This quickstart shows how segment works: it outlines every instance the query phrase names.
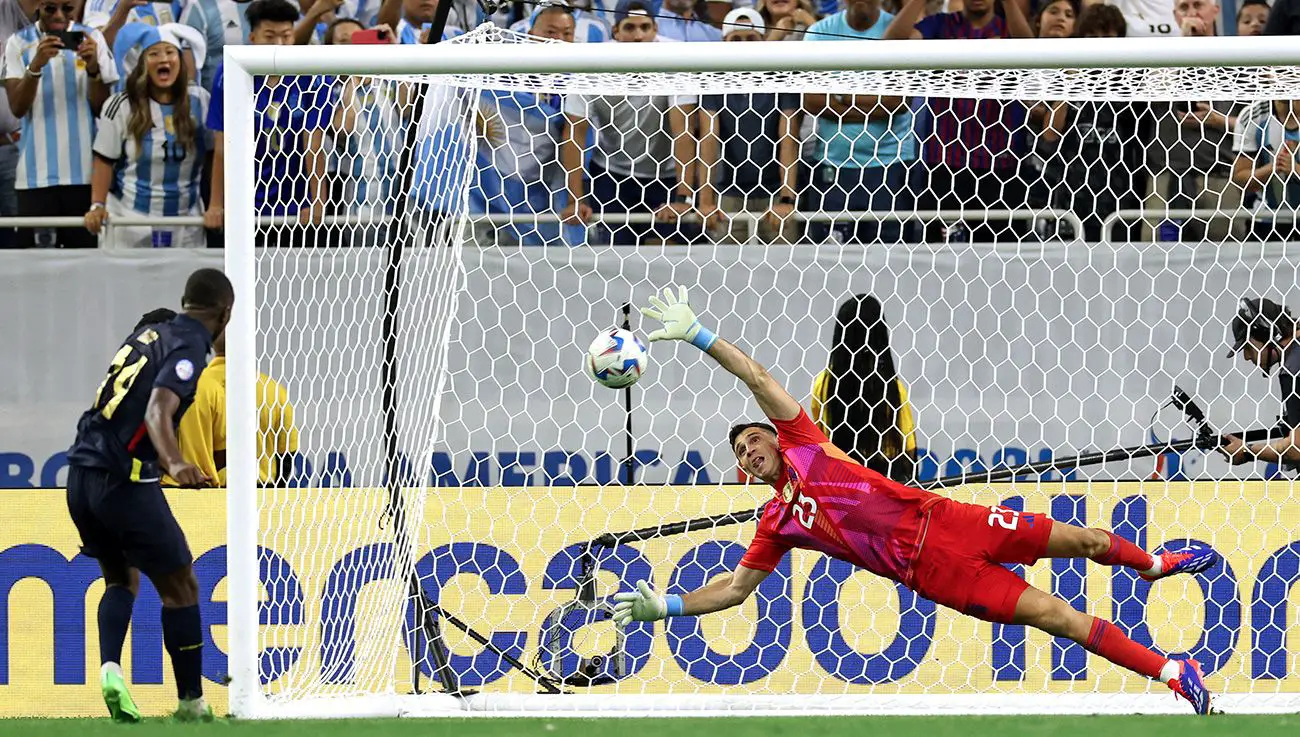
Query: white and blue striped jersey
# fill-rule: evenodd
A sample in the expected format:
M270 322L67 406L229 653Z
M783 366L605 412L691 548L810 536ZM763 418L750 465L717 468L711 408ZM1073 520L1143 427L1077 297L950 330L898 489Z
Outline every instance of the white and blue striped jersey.
M178 21L199 31L206 41L207 59L201 72L202 87L211 91L217 68L222 64L224 45L244 45L250 30L245 16L250 2L238 2L234 0L184 0ZM293 6L298 7L298 0L288 0Z
M132 107L125 93L111 96L104 106L94 144L94 154L114 163L114 177L110 191L136 213L163 216L187 215L197 210L199 199L199 189L203 159L211 146L211 137L205 125L209 100L209 94L196 85L190 85L189 92L190 113L196 125L195 141L187 148L176 141L173 119L174 105L149 101L154 125L138 144L128 128Z
M396 30L400 44L419 44L422 28L413 25L404 18L399 22ZM444 41L462 35L466 32L459 27L449 24L445 27L442 39Z
M145 5L131 8L127 17L127 23L136 22L154 26L158 26L179 21L182 13L182 3L178 0L167 3L151 2ZM102 30L109 22L113 12L120 0L87 0L84 12L84 23L90 27Z
M21 122L20 156L15 188L23 190L58 186L90 184L95 118L89 100L90 79L83 63L72 50L63 50L44 67L31 109ZM43 34L35 24L13 34L6 43L2 75L4 79L21 79L25 74ZM93 37L98 46L99 66L104 84L117 82L118 72L105 39L99 31L74 23L69 28Z
M333 165L344 183L343 202L350 214L382 214L390 210L393 203L390 193L401 180L398 173L399 147L405 139L407 122L399 112L401 92L406 83L354 76L346 78L340 85L338 107L344 113L343 120L352 122L334 133Z
M1276 115L1272 101L1265 100L1249 103L1239 112L1234 126L1232 148L1239 156L1250 157L1255 168L1272 162L1289 142L1291 151L1300 150L1300 129L1287 127L1286 123ZM1256 203L1256 209L1275 208L1284 204L1290 207L1299 206L1300 202L1291 201L1295 198L1294 180L1284 182L1274 177L1265 183L1263 195Z
M579 10L573 13L575 24L574 41L580 43L604 43L611 40L612 34L608 25L600 18L591 12ZM536 13L530 16L522 19L511 25L510 30L523 34L527 34L531 27Z

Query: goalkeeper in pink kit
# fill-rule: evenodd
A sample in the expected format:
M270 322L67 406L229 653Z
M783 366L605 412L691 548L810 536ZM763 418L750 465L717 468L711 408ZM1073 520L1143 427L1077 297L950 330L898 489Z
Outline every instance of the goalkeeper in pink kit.
M700 324L681 289L678 297L668 290L641 312L665 325L648 336L651 341L674 339L692 343L748 386L770 423L750 423L733 426L729 439L742 470L774 487L775 497L765 508L753 541L734 572L685 595L661 595L640 580L636 592L617 594L614 617L617 624L715 612L742 604L791 548L815 550L901 583L934 602L986 621L1029 625L1055 636L1066 637L1115 664L1164 683L1202 714L1210 713L1210 695L1196 660L1170 660L1131 640L1112 623L1078 611L1064 601L1032 587L1000 564L1031 564L1043 558L1088 558L1103 565L1133 568L1146 580L1206 570L1217 561L1217 553L1201 545L1154 556L1110 532L1058 523L1043 515L962 503L893 481L857 463L830 442L798 403L759 363Z

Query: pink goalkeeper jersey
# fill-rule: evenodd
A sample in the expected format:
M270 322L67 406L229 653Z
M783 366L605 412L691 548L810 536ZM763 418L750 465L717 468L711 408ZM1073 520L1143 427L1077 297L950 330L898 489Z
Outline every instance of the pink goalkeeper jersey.
M787 551L797 548L819 551L890 579L910 585L909 569L922 542L923 520L926 512L945 497L892 481L852 460L833 444L801 408L800 414L790 421L774 421L784 462L783 483L774 486L777 494L765 509L752 542L739 564L751 569L772 571Z

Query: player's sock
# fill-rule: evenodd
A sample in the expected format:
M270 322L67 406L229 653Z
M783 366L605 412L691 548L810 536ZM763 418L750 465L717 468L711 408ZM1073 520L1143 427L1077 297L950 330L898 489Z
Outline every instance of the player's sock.
M1102 530L1109 536L1110 545L1107 551L1091 559L1101 565L1128 567L1152 575L1159 574L1160 559L1112 532Z
M201 681L203 640L199 609L197 605L179 608L163 608L161 616L164 644L170 656L177 686L178 696L182 701L201 698L203 694Z
M1115 664L1153 679L1168 680L1163 678L1165 667L1170 661L1127 637L1113 624L1105 620L1094 618L1087 641L1083 644L1088 651L1096 654Z
M108 586L100 601L97 613L101 664L109 663L120 664L124 642L131 618L135 596L124 586Z
M1179 661L1169 660L1163 666L1158 678L1162 682L1167 683L1178 678L1181 672Z

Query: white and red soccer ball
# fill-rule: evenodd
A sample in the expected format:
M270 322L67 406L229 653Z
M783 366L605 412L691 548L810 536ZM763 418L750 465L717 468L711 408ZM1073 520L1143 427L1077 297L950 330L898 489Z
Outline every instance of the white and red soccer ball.
M646 345L629 330L615 328L607 330L598 335L589 347L585 362L588 375L596 382L608 388L618 389L630 386L639 380L648 367L648 351Z

